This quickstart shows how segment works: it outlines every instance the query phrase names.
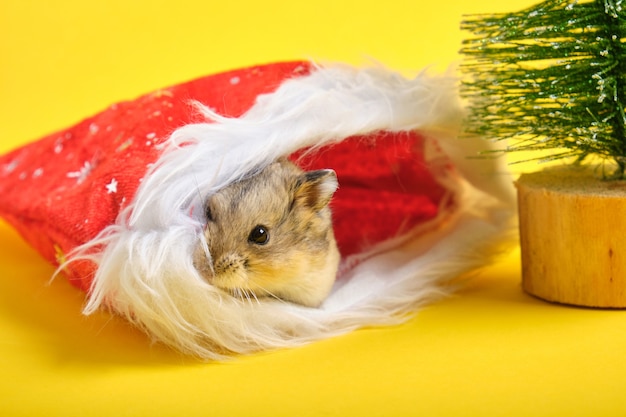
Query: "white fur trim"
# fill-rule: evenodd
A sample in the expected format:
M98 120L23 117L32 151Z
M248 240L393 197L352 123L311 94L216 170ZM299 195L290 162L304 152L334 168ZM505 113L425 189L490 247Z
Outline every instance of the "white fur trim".
M488 261L494 245L510 227L513 210L512 186L495 160L468 161L468 149L489 144L477 139L457 140L462 113L458 102L455 77L420 75L411 79L381 68L358 69L338 66L316 69L309 75L285 81L274 93L260 96L254 106L240 118L224 118L199 105L210 123L191 124L174 131L159 161L145 178L132 203L111 226L77 252L76 257L88 256L99 265L85 310L86 315L106 305L147 331L150 335L187 353L218 360L226 351L242 353L295 345L349 331L358 327L398 322L415 308L447 292L441 284ZM462 177L442 169L442 182L450 188L454 203L435 220L342 263L342 275L321 308L308 308L272 299L240 300L226 296L202 279L192 264L192 249L202 231L201 206L204 197L235 181L257 171L278 158L305 147L325 145L355 135L372 133L380 130L397 131L419 130L430 139L429 161L436 170L438 161L453 161ZM100 244L106 247L102 252L92 253Z

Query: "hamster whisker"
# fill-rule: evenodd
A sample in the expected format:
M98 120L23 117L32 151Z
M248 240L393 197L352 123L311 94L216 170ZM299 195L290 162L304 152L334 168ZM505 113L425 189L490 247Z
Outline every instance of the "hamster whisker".
M251 296L250 299L253 298L254 298L254 299L257 303L258 304L260 305L260 302L255 292L251 290L249 295Z
M258 299L254 291L245 289L243 290L251 306L253 302L253 298L257 303L258 304L260 304Z
M253 304L252 298L253 292L248 290L247 290L244 289L245 294L249 305L252 306Z
M245 289L243 288L237 288L238 293L239 295L239 299L248 303L249 304L250 302Z
M201 204L204 205L206 200L202 193L199 183L195 174L195 172L193 178L194 181L196 190Z
M234 298L238 299L243 301L243 297L244 299L242 292L240 288L235 288L231 290Z
M287 302L271 292L265 288L261 287L259 287L266 295L283 303L287 304Z
M216 273L215 274L214 262L209 250L208 243L203 235L198 239L200 240L200 244L204 252L204 253L206 260L206 265L208 265L209 270L211 274L211 276L215 277Z
M261 303L257 295L254 291L243 288L232 288L228 291L232 297L241 301L245 301L252 305L254 299L259 306Z

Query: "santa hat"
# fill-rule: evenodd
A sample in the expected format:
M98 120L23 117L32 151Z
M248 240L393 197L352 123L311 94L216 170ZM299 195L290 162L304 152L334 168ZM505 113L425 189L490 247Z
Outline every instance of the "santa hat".
M445 283L488 262L510 236L515 204L511 181L500 159L471 158L492 145L478 138L459 138L462 118L455 77L420 74L412 79L379 67L361 69L339 65L318 66L305 62L290 62L253 67L210 76L148 94L133 101L120 103L76 125L9 153L0 159L0 213L47 259L60 266L71 282L87 292L86 314L105 306L128 319L153 337L186 352L206 358L297 345L362 327L400 322L420 306L448 292ZM305 169L333 168L341 185L331 203L335 233L342 258L336 284L323 304L315 309L271 298L249 300L227 296L200 276L192 261L193 249L203 228L203 198L283 157L289 157Z

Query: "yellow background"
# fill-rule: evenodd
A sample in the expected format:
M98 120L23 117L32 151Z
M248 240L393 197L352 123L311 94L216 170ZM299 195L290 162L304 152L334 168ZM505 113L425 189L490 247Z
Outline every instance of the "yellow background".
M5 224L0 222L0 415L91 416L199 416L390 416L413 415L456 416L626 416L626 312L591 310L549 305L521 292L517 252L484 271L453 297L430 306L403 326L363 330L300 348L237 358L228 363L200 363L154 344L122 320L104 313L89 317L79 315L84 296L61 279L46 285L52 270ZM441 71L455 61L462 34L457 27L463 13L510 11L533 4L529 0L367 1L318 0L307 2L285 1L103 0L0 0L0 153L71 124L121 99L130 99L148 91L210 73L258 63L302 58L363 64L372 59L405 72L429 66Z

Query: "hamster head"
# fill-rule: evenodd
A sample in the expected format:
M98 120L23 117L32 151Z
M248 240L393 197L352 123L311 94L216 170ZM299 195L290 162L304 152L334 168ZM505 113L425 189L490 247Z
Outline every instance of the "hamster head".
M335 171L323 170L305 172L286 160L281 160L270 165L257 175L229 185L210 197L205 205L206 215L206 226L203 234L207 244L199 243L194 254L194 265L209 283L237 297L273 297L312 307L320 305L332 288L338 268L339 254L334 237L329 202L338 185Z

